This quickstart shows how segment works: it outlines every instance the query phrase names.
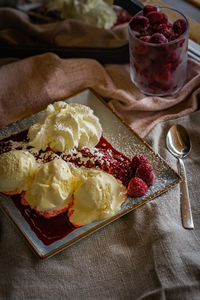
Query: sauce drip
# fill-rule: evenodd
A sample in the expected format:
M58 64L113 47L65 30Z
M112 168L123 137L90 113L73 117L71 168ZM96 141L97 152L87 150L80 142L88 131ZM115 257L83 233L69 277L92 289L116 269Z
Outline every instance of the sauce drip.
M20 195L13 195L11 197L15 205L29 225L32 231L34 231L37 236L45 245L49 245L56 241L65 237L66 236L76 228L69 222L69 221L66 213L60 214L59 215L49 219L45 219L45 218L40 216L33 210L28 206L23 206L20 201Z

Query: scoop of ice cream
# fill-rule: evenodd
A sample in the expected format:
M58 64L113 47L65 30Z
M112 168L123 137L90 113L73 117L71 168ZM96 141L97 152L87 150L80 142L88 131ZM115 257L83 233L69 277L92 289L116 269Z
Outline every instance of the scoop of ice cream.
M114 24L116 22L117 18L116 14L112 8L113 1L109 0L58 0L60 1L55 0L51 0L47 5L51 8L55 8L61 11L61 16L63 19L67 18L71 18L80 20L88 24L95 25L95 26L107 29L111 28Z
M27 190L31 183L36 172L37 166L34 156L27 151L21 150L14 150L7 152L0 155L0 191L5 192L14 192L19 193L23 191L23 190Z
M29 190L26 192L25 197L26 201L29 203L30 207L38 211L51 210L55 211L56 210L61 210L67 207L71 200L71 197L74 185L74 177L71 172L69 164L61 159L54 159L53 161L43 164L38 171L35 176L34 181Z
M76 226L79 226L89 224L90 222L100 220L111 216L115 214L119 210L122 203L126 198L126 191L123 185L118 181L111 175L100 170L80 168L78 171L80 174L81 170L83 175L79 174L78 181L76 189L74 193L73 205L69 208L69 212L68 214L70 222Z
M98 118L94 114L92 109L87 106L79 104L68 104L62 101L60 101L49 105L48 106L44 115L39 122L30 127L28 134L28 138L30 139L29 145L34 147L39 150L41 149L44 150L48 147L55 151L63 152L74 148L81 148L85 146L90 147L95 146L98 142L102 134L102 128Z

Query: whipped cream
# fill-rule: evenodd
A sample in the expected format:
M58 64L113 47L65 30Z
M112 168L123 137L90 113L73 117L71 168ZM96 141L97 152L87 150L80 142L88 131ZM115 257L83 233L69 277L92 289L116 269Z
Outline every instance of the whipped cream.
M37 164L35 159L33 155L27 151L23 150L13 150L8 152L7 152L0 155L0 191L5 192L13 192L20 193L28 189L32 182L37 169Z
M117 19L116 13L114 11L112 7L113 1L111 0L52 0L47 4L51 8L55 8L61 11L61 16L63 19L70 18L77 19L82 21L88 24L95 25L95 26L107 29L111 28L115 23Z
M75 226L79 226L89 224L90 222L99 220L110 217L120 210L120 206L125 200L127 196L125 187L111 175L100 170L83 168L73 169L77 177L77 185L74 194L73 205L69 209L69 219Z
M74 148L91 147L95 146L98 142L102 134L102 128L98 118L94 114L92 109L87 106L73 103L69 104L63 101L58 101L53 104L49 104L46 109L44 117L37 123L30 127L29 132L28 130L29 145L34 147L39 150L44 150L48 147L55 151L61 152L68 151Z
M30 188L25 195L25 200L29 203L30 207L34 209L39 211L46 210L59 210L64 208L68 206L71 200L72 193L74 189L75 178L71 172L70 165L61 159L55 159L52 161L44 164L40 167Z

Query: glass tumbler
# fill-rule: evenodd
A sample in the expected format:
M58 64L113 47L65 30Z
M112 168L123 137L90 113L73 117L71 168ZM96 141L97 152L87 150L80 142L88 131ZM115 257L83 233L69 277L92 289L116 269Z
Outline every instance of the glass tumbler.
M128 27L129 37L130 68L130 76L132 81L140 91L146 95L152 95L161 96L172 95L180 91L187 77L187 60L188 38L188 34L189 24L185 16L181 13L174 9L163 7L158 7L158 12L164 13L168 18L168 23L169 27L173 28L173 22L180 19L185 20L187 27L184 33L178 37L173 36L170 41L160 42L151 42L150 33L148 31L144 34L142 39L138 32L134 31L131 26L131 20ZM159 24L154 24L153 27L155 33L157 27L159 30ZM143 10L136 15L137 16L143 16ZM147 38L144 38L145 34Z

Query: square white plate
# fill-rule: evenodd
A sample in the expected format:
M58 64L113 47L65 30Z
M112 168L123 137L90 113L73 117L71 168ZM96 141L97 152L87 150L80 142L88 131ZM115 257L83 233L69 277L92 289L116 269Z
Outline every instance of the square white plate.
M96 222L92 222L91 224L77 228L65 237L49 245L44 244L31 229L29 225L18 210L10 197L0 194L0 205L3 210L10 219L17 227L37 255L41 258L46 258L51 256L62 250L106 225L117 219L123 215L142 205L152 199L163 193L180 181L180 177L159 155L155 153L147 143L143 140L130 128L114 114L104 101L91 90L86 90L78 94L65 101L72 103L78 103L87 105L94 110L94 112L99 118L103 128L103 136L111 143L114 148L130 158L137 153L142 154L148 158L154 170L156 178L154 185L150 188L145 196L137 198L128 198L127 200L122 206L120 211L110 218ZM28 128L37 121L42 113L42 112L13 124L0 130L0 139L4 138L24 130Z

